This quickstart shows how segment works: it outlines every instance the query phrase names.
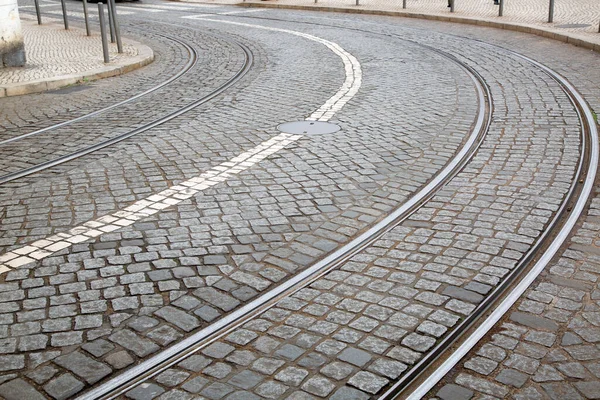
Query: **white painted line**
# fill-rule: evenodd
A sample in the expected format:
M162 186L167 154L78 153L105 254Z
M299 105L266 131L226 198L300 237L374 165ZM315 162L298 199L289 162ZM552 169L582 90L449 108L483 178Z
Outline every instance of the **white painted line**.
M301 135L294 135L282 133L274 137L218 166L214 167L197 177L192 178L175 186L181 189L177 190L173 187L141 201L155 202L150 207L169 198L174 198L179 193L196 193L219 182L221 177L225 179L247 169L302 137ZM228 23L260 29L289 33L323 44L341 57L345 65L346 79L344 83L337 93L307 119L313 120L318 117L320 121L326 121L346 103L359 89L362 81L362 74L360 64L356 58L336 44L318 37L295 31L227 21L212 20L221 23ZM189 340L195 340L196 335L204 333L209 327L158 354L85 394L76 399L85 400L95 399L106 394L130 380L132 376L139 376L159 362L179 352L183 348L189 347ZM327 117L323 115L324 106L331 115ZM219 323L227 323L229 316L219 321ZM248 305L234 313L245 311ZM295 279L304 274L299 274ZM136 206L137 202L130 206Z
M83 242L132 224L139 220L171 206L176 205L208 188L224 181L248 169L302 137L301 135L293 135L282 133L241 154L216 166L196 177L189 179L161 192L137 201L124 209L74 227L67 233L60 233L5 253L0 257L0 271L18 267L47 257L74 244ZM359 61L335 43L304 33L284 29L274 28L228 21L212 20L221 23L226 23L292 34L323 44L342 59L346 73L346 78L341 88L322 106L308 117L307 120L327 121L336 112L340 110L359 90L362 80L362 74ZM33 258L27 257L28 254L36 254Z

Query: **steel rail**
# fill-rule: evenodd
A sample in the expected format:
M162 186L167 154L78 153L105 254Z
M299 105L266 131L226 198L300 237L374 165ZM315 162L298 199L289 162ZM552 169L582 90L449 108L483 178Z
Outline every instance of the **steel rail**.
M380 400L395 399L399 398L413 400L421 399L483 338L514 304L539 275L557 253L568 237L575 226L592 192L598 168L599 152L598 133L592 111L583 98L568 80L546 66L518 53L505 49L513 55L534 65L556 81L575 107L581 126L582 146L578 168L568 193L553 219L537 242L510 273L502 284L494 289L492 293L464 320L425 357L381 396ZM463 342L434 371L430 371L430 365L443 358L446 352L462 338ZM424 376L428 377L411 393L405 393L405 389ZM476 324L480 324L467 338L463 338L464 333L471 331ZM527 271L531 263L536 257L540 257L536 263ZM578 182L583 177L583 186ZM587 170L583 170L587 163ZM566 221L562 222L568 214ZM539 254L545 248L544 253Z
M58 158L12 173L0 176L0 185L47 169L73 160L107 147L165 123L209 101L218 96L241 79L250 69L253 63L253 56L251 51L246 45L234 40L229 40L241 48L244 54L244 63L234 75L210 93L198 99L179 109L140 127L112 138L100 142L93 145Z
M370 245L418 210L442 187L460 171L472 157L482 142L491 122L492 97L490 91L483 79L477 72L451 55L430 47L419 44L459 64L467 73L475 84L479 107L476 120L468 139L463 147L439 174L405 203L377 224L344 246L289 280L216 322L203 329L99 386L81 395L77 400L113 399L177 363L234 330L252 318L274 306L279 300L296 292L343 263Z
M180 39L165 34L153 33L159 36L177 42L184 47L190 56L185 66L179 72L160 84L129 98L122 101L76 118L66 121L44 128L8 139L0 141L1 146L44 133L93 117L100 115L115 108L119 107L132 102L142 97L152 93L170 84L179 79L193 68L197 64L198 58L198 54L196 50Z
M401 391L416 381L428 370L430 365L442 357L442 353L456 343L462 334L472 328L480 317L489 313L492 306L498 302L515 283L516 279L523 275L527 264L531 263L539 254L544 245L548 246L546 253L539 260L547 259L546 264L551 260L545 255L550 253L555 254L560 246L554 243L548 244L557 227L569 212L571 216L563 225L556 239L563 238L560 244L564 241L575 223L571 221L576 212L580 214L591 193L591 187L595 178L598 161L598 134L592 112L581 95L577 91L566 79L543 64L501 46L489 44L478 40L450 34L449 36L475 41L481 44L508 52L532 64L544 72L558 83L575 107L582 127L582 154L587 154L590 158L588 169L584 174L585 178L585 183L581 193L577 193L578 182L585 162L584 157L580 158L575 177L563 202L546 230L520 262L509 274L505 281L490 294L473 312L477 317L468 317L460 323L458 328L436 345L431 352L408 372L380 397L381 400L404 398L408 395ZM427 47L417 42L403 38L398 35L372 32L365 29L351 28L339 25L299 21L301 23L310 25L333 26L344 29L379 35L394 37ZM235 15L239 18L248 18L265 20L286 21L285 19L239 15ZM500 306L477 331L482 329L489 324L489 320L494 316L499 320L498 311L505 306ZM586 135L592 144L589 152L585 152ZM538 271L535 276L539 275L543 268L536 264L530 271ZM427 393L420 391L417 396L411 396L410 400L416 400ZM578 194L579 196L574 207L568 206ZM522 280L534 280L528 274ZM523 287L521 283L515 289L515 293ZM586 127L590 131L587 136L583 131ZM455 359L451 362L453 366L459 361ZM433 379L431 375L427 380L430 384ZM407 28L414 30L421 30L417 28ZM507 299L515 296L508 295ZM483 305L489 303L485 309ZM475 344L471 343L470 348ZM490 325L487 330L491 329Z

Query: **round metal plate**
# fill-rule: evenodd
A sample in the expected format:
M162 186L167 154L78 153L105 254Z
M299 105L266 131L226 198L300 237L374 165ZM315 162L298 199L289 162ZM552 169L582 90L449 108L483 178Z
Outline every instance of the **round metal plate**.
M325 122L313 121L296 121L298 122L293 122L281 124L276 128L282 132L291 134L310 135L314 135L329 134L337 132L341 129L338 125L330 123Z

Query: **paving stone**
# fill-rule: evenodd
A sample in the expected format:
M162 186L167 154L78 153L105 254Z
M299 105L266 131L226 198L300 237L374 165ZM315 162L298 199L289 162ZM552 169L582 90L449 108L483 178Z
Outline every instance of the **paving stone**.
M474 392L470 390L460 386L452 384L446 384L436 394L440 399L445 400L469 400L474 396Z
M211 361L205 357L200 355L194 354L180 362L178 366L192 372L199 372L211 363Z
M492 360L486 358L480 357L473 357L467 361L464 365L467 368L484 375L489 375L498 365L498 363Z
M352 373L354 369L351 365L339 362L335 362L331 363L321 369L320 372L324 375L330 378L337 380L341 380L346 378Z
M160 348L157 345L147 340L143 339L137 335L130 331L126 330L122 330L110 335L108 339L131 351L135 353L139 357L143 357L156 351Z
M480 392L494 396L499 398L503 398L508 394L508 389L503 386L492 383L480 378L473 377L466 374L459 374L456 379L456 383L462 386L464 386L472 390Z
M401 343L406 346L416 351L424 352L430 349L436 342L433 338L413 333L407 336L403 339Z
M173 307L168 306L157 310L154 314L162 318L187 332L189 332L195 329L200 326L200 324L197 319L193 316L184 311L177 309Z
M199 376L191 379L184 383L181 387L185 390L189 392L194 394L199 393L201 389L209 383L208 379L207 379L203 377Z
M510 385L515 387L520 388L525 384L529 377L529 376L518 371L511 369L504 369L496 376L496 380L506 385Z
M218 359L222 359L236 349L234 347L220 342L217 342L212 344L203 350L202 349L202 353L207 356Z
M263 378L259 375L250 371L246 370L239 373L239 374L235 375L227 382L232 385L244 389L249 389L257 385Z
M600 398L600 382L596 381L588 381L586 382L576 382L575 385L580 392L588 399L595 399Z
M106 354L114 349L114 345L103 339L97 339L97 340L83 344L82 347L86 351L96 357L100 357Z
M201 391L201 395L212 400L220 399L235 390L230 386L217 382L206 387Z
M384 387L389 381L386 379L365 371L361 371L351 377L347 383L365 392L369 393L374 394L378 393L380 389Z
M371 356L367 352L350 347L348 347L338 355L337 359L338 358L343 361L345 361L356 366L361 367L363 366L371 360Z
M104 360L114 368L117 369L121 369L132 364L134 360L127 351L122 350L108 355Z
M293 367L287 367L275 375L275 379L289 385L295 386L299 386L300 384L309 373L305 370Z
M212 364L208 367L203 370L203 374L219 379L223 379L231 373L232 367L224 363L219 362Z
M350 387L345 386L338 389L330 398L332 400L366 400L371 397L365 393Z
M268 381L256 387L256 393L261 396L268 399L275 399L280 398L285 393L288 388L287 386L277 383L273 381Z
M174 387L178 385L187 379L191 375L184 371L177 370L173 369L169 369L156 376L155 381L160 384L169 387Z
M274 353L282 357L291 361L295 360L303 354L304 354L304 350L296 346L289 344L285 344Z
M307 380L301 387L305 391L320 397L324 397L328 396L335 387L329 380L323 377L317 375Z
M53 377L54 377L58 370L52 366L48 365L49 366L40 367L33 371L27 374L26 376L38 384L42 384L46 382Z
M558 331L558 324L555 322L546 318L533 315L527 313L517 312L513 312L510 317L511 320L520 324L536 329L542 329L552 331Z
M70 398L74 395L79 392L84 388L84 384L68 373L59 376L58 378L54 379L44 386L44 389L49 395L58 400L61 400Z
M45 397L32 386L23 380L21 379L15 379L1 385L0 386L0 396L7 400L20 400L24 399L39 400L45 399Z
M143 383L137 386L133 389L125 393L126 397L136 400L150 400L155 398L165 392L165 390L159 386L155 384L151 383Z
M87 383L93 384L112 372L110 368L105 365L90 358L78 352L73 352L71 353L54 359L55 363L70 371L76 375L86 380Z
M565 399L574 400L579 400L584 398L577 393L575 389L566 383L547 383L541 385L545 393L553 400Z

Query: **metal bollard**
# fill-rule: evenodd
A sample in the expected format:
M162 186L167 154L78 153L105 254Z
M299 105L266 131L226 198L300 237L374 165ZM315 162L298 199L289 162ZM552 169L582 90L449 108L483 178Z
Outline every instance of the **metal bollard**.
M403 0L403 4L402 8L405 9L406 9L407 4L407 0Z
M123 53L122 41L121 40L120 33L120 29L117 16L117 10L115 0L109 0L109 3L111 3L112 15L113 22L116 39L117 43L118 53Z
M91 36L91 32L90 30L88 17L87 0L82 0L83 6L84 16L86 28L86 32L87 36Z
M356 6L357 6L361 5L359 4L359 0L356 0Z
M554 0L550 0L549 5L549 12L548 23L552 23L553 22L554 10Z
M499 14L498 14L500 17L503 16L503 12L504 0L499 0Z
M455 0L450 0L451 7L450 8L450 12L452 12L452 14L455 10Z
M104 60L105 64L110 62L108 47L108 43L106 33L105 20L103 3L99 1L98 5L98 9L100 26L100 30L102 42Z
M38 25L42 25L41 13L39 5L39 0L34 0L35 7L37 16Z
M68 30L69 28L68 24L67 11L66 7L65 0L61 0L62 9L64 22L65 30Z
M109 23L110 37L111 43L115 43L114 26L114 22L112 16L112 6L110 0L106 0L107 2L108 22Z

